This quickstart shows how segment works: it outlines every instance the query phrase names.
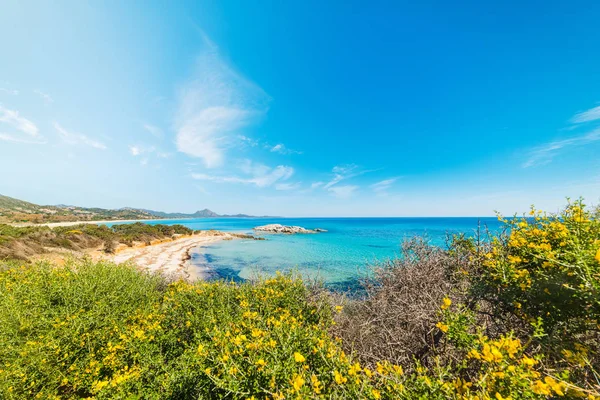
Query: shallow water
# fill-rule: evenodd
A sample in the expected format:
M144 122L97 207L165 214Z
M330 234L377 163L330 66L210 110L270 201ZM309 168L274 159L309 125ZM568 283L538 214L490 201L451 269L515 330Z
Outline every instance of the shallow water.
M495 232L501 226L495 217L479 218L262 218L258 219L244 218L218 218L152 221L151 224L181 224L193 229L213 229L225 231L251 233L253 227L273 223L296 225L311 229L323 227L328 233L288 235L262 234L267 240L262 241L250 240L223 241L203 247L192 257L192 262L199 266L208 264L213 269L215 277L239 280L251 278L256 273L271 275L278 271L296 270L306 276L317 277L334 286L352 286L369 265L398 256L400 243L405 239L416 236L425 236L433 245L444 246L448 234L464 233L468 235L475 235L479 226Z

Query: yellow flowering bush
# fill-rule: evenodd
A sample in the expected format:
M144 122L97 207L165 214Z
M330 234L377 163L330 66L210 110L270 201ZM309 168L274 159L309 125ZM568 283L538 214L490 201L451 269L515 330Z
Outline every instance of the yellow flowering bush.
M228 398L280 399L287 398L381 398L388 391L382 383L385 375L398 373L392 367L381 374L364 368L341 350L339 342L328 333L335 310L324 298L314 297L300 279L287 275L247 284L197 282L193 284L180 281L168 284L160 277L140 272L131 266L84 261L57 268L44 263L27 266L3 265L0 269L0 399L119 398L165 399Z
M589 211L581 201L576 201L558 215L549 215L532 209L529 217L505 219L509 233L494 240L491 250L485 256L478 285L505 309L524 318L543 318L545 328L548 333L553 330L566 330L572 333L583 332L598 326L600 313L600 223L595 212Z
M342 345L356 342L360 337L348 338L336 327L335 319L364 324L365 330L345 330L366 335L376 322L378 309L370 307L370 314L356 312L357 304L371 304L366 300L331 301L341 297L311 290L295 275L281 275L248 283L167 281L162 277L138 271L134 266L78 260L59 267L44 263L25 265L0 262L0 399L122 399L187 399L210 398L251 399L459 399L483 400L573 398L600 399L599 351L600 345L600 222L596 211L588 211L581 201L573 203L558 215L549 216L533 210L531 216L504 220L509 230L484 244L461 237L459 243L447 252L423 247L430 269L420 275L421 259L414 262L415 274L403 275L403 285L396 286L393 273L384 275L390 294L422 285L424 279L449 277L437 290L430 309L418 320L426 327L419 331L405 320L392 331L376 332L394 346L403 343L415 344L405 358L370 357ZM404 325L426 335L403 342L394 337ZM348 319L355 314L362 320Z

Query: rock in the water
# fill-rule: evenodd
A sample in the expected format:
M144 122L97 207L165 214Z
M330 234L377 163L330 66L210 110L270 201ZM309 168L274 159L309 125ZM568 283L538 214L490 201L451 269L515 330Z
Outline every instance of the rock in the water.
M279 224L270 224L268 225L261 226L253 228L255 231L264 232L274 233L295 234L299 233L304 234L323 232L326 230L320 229L316 229L312 230L308 229L298 226L286 226Z

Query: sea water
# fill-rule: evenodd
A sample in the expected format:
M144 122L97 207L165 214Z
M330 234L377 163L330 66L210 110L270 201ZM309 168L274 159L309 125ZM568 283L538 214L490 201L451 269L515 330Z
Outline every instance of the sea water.
M350 286L372 266L400 255L400 245L402 241L416 236L423 237L433 245L444 247L449 235L461 233L471 236L488 231L495 232L501 227L499 221L494 217L465 218L213 218L147 221L152 224L181 224L190 228L203 230L212 229L231 232L258 234L252 231L254 227L273 223L302 226L308 229L322 228L328 232L312 234L259 234L267 240L246 239L216 242L197 248L192 254L192 263L198 266L210 266L215 278L241 280L250 279L258 274L270 276L278 272L294 270L305 276L316 277L331 285Z

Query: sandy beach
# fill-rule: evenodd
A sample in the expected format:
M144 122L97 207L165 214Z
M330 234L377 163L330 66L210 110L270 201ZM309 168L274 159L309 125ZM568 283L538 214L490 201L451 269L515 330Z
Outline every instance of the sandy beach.
M183 237L173 240L164 241L147 246L143 246L125 247L117 250L116 254L112 255L97 255L97 258L106 259L116 263L131 262L149 271L162 273L167 276L189 280L205 279L208 275L209 267L207 266L192 265L190 261L190 252L193 248L213 243L222 240L230 240L235 238L235 236L227 233L206 231L196 235Z

